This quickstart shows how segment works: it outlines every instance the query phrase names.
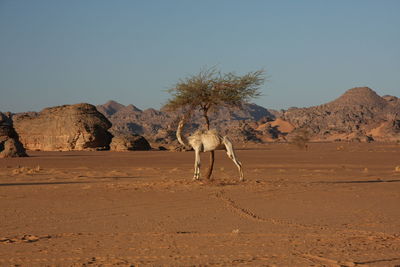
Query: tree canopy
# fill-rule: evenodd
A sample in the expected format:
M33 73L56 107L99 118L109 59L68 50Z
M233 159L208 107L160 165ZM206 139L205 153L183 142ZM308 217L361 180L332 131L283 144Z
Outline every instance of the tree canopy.
M209 127L208 115L208 111L224 106L231 107L241 107L242 104L261 95L259 89L265 80L264 70L260 70L248 73L242 76L239 76L232 72L223 74L215 68L203 70L199 73L180 80L174 87L167 90L173 97L167 101L166 108L171 110L175 110L183 108L190 112L198 108L202 111L207 123L207 127Z

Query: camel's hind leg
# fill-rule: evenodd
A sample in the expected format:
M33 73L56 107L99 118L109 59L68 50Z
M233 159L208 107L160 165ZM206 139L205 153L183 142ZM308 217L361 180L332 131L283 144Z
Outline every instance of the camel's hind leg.
M194 175L193 180L199 180L200 178L200 163L201 165L200 158L200 152L199 150L195 150L195 158L194 171Z
M233 148L232 142L226 137L224 137L223 140L223 142L225 146L228 157L232 160L237 167L239 171L240 177L240 181L244 181L244 177L243 173L242 166L241 162L237 159Z

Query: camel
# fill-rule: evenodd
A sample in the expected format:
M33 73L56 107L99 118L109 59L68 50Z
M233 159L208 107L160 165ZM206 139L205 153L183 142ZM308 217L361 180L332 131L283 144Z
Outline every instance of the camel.
M195 156L194 175L193 180L200 180L200 152L206 152L213 151L219 149L225 149L228 156L234 163L238 168L240 177L240 181L244 181L244 179L241 162L237 158L234 151L232 143L227 136L220 136L215 129L207 130L198 130L192 135L186 138L182 134L182 130L184 127L185 121L185 117L179 121L179 122L176 134L178 140L180 144L186 147L192 147L195 152Z

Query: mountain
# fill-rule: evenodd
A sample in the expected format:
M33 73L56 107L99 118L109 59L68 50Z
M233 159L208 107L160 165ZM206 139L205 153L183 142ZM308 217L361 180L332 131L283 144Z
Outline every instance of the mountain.
M137 134L143 135L149 140L153 142L168 143L175 141L175 132L177 125L177 121L182 114L175 112L171 112L163 109L159 110L151 108L145 110L141 110L132 105L124 106L114 101L110 101L102 105L97 106L97 109L107 117L111 121L113 125L110 130L114 135ZM210 113L211 127L216 128L224 134L229 132L233 139L241 141L248 139L258 139L250 136L245 130L249 128L248 124L260 121L266 122L275 119L276 111L272 111L255 104L245 104L243 109L237 109L231 110L225 107L223 107L214 113ZM195 112L187 127L188 131L193 131L201 127L204 122L200 112Z
M374 139L384 141L400 140L400 102L397 97L391 96L381 97L368 87L357 87L349 90L335 100L322 105L306 108L293 108L285 111L281 118L289 122L297 129L306 129L314 140L325 140L329 141L336 140L370 140Z
M255 104L245 104L242 109L230 109L223 107L210 115L211 127L218 129L221 134L228 135L234 142L245 142L286 141L297 135L305 129L313 141L355 140L360 141L370 140L391 141L400 140L400 99L394 96L380 96L374 91L367 87L358 87L347 90L343 95L332 101L321 105L305 108L292 108L282 111L270 110ZM112 100L102 105L97 106L98 110L106 116L113 124L111 131L114 135L125 134L139 134L145 136L149 141L167 144L176 141L175 134L178 119L182 114L161 109L162 110L151 109L141 110L132 105L124 106ZM204 120L199 112L195 112L186 128L188 133L202 127Z
M106 103L102 105L98 106L97 105L97 110L105 115L110 116L114 114L120 110L124 108L125 108L125 106L115 101L111 100Z
M328 106L334 109L344 107L350 107L363 106L371 108L376 108L381 109L387 106L387 101L383 98L379 96L376 92L371 89L367 87L357 87L347 90L345 93L335 100L326 104Z

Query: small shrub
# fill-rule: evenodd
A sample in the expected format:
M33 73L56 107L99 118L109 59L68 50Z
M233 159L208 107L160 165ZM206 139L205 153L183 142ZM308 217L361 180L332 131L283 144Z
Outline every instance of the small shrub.
M300 130L296 131L296 135L291 139L291 144L295 145L296 146L300 149L304 149L306 150L308 149L308 145L307 144L310 140L310 133L305 129L298 129Z
M42 169L39 165L33 168L20 166L12 170L12 174L34 174L40 172Z

